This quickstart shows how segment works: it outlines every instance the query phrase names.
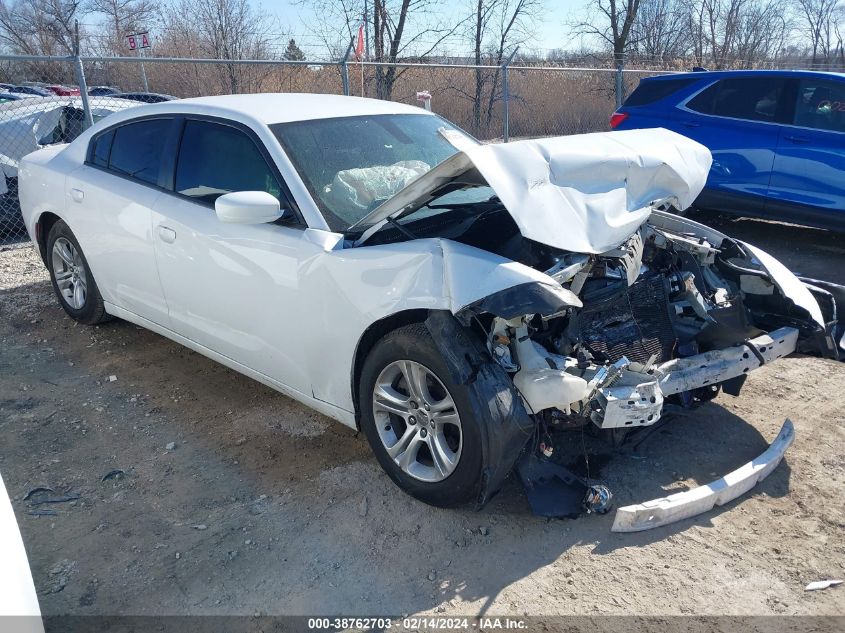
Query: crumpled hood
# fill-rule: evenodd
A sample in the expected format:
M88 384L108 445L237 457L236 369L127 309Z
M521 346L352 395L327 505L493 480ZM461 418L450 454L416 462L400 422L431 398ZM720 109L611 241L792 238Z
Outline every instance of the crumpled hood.
M471 145L461 142L458 153L417 179L365 218L366 224L377 223L389 216L398 217L426 204L438 188L455 180L477 183L479 174L495 192L513 218L524 237L568 251L584 253L601 253L615 248L636 231L649 215L655 202L670 201L678 210L689 207L704 187L711 163L711 153L702 145L667 129L651 129L598 133L520 141L505 144Z

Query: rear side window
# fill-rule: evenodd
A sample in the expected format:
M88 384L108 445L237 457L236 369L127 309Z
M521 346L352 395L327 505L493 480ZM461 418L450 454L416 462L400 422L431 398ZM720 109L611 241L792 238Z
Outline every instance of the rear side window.
M230 126L210 122L190 120L186 122L181 142L175 177L175 189L177 193L207 202L214 202L220 195L237 191L266 191L277 198L281 198L281 188L278 180L254 141L243 132Z
M799 84L799 88L795 108L794 123L799 126L830 131L845 132L845 82L838 82L820 79L802 79Z
M706 114L746 120L772 122L780 122L779 113L783 111L783 102L786 84L786 80L778 77L751 77L745 76L720 80L700 93L686 104L689 109Z
M150 184L157 184L162 155L171 124L171 119L151 119L127 124L115 129L108 162L108 169L120 173Z
M108 167L109 156L113 139L115 133L113 129L95 138L91 151L89 160L93 164L102 167Z
M687 87L700 80L700 77L684 77L684 78L642 81L626 100L624 106L641 106L650 104L663 99L682 89Z

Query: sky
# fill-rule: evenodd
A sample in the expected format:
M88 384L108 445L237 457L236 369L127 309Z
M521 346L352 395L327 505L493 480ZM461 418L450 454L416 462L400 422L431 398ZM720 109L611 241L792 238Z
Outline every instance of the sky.
M536 41L531 48L543 53L556 48L572 49L579 47L579 42L574 40L565 24L576 15L582 15L586 0L544 0L545 8L540 18L536 23ZM283 28L290 31L292 36L309 57L316 57L324 54L324 49L310 33L307 24L317 19L313 12L296 4L295 0L265 0L260 4L264 10L277 15ZM454 54L466 53L467 51L454 50L456 46L450 45L450 52ZM445 3L445 7L455 6L455 2Z

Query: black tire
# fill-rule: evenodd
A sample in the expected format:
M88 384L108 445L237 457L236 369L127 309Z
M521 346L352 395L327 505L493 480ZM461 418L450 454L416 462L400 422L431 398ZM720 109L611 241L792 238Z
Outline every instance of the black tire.
M423 324L411 324L389 333L374 346L364 363L359 384L359 400L361 411L361 426L381 466L400 488L417 499L431 505L442 507L454 507L476 500L481 485L482 469L482 442L479 422L472 414L471 400L472 390L478 390L481 386L476 382L469 386L458 384L451 377L455 375L431 339L431 335ZM413 361L422 365L435 375L452 397L460 419L462 446L457 464L452 472L445 479L435 482L422 481L404 472L389 455L377 429L373 401L373 393L378 378L382 371L392 363L401 360Z
M60 220L52 226L47 238L46 259L53 288L59 302L67 314L73 319L83 324L92 325L110 320L112 317L106 313L102 297L90 268L78 241L66 223ZM70 304L59 289L54 268L53 257L53 252L56 241L63 238L70 242L79 254L86 280L87 291L84 303L80 308L76 308Z

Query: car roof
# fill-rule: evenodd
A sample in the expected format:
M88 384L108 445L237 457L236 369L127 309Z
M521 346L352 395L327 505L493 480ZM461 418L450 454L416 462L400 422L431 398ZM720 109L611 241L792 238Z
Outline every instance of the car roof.
M388 101L339 95L299 93L261 93L257 94L226 95L183 99L144 106L150 112L155 111L176 113L184 112L222 116L233 115L245 115L269 125L279 123L342 117L385 114L424 114L428 112L420 107Z
M651 77L643 78L649 80L656 80L677 79L681 77L696 78L703 80L713 80L731 77L768 76L794 77L803 76L825 76L845 80L845 73L829 71L789 70L750 69L748 70L736 70L692 71L676 73L669 73Z

